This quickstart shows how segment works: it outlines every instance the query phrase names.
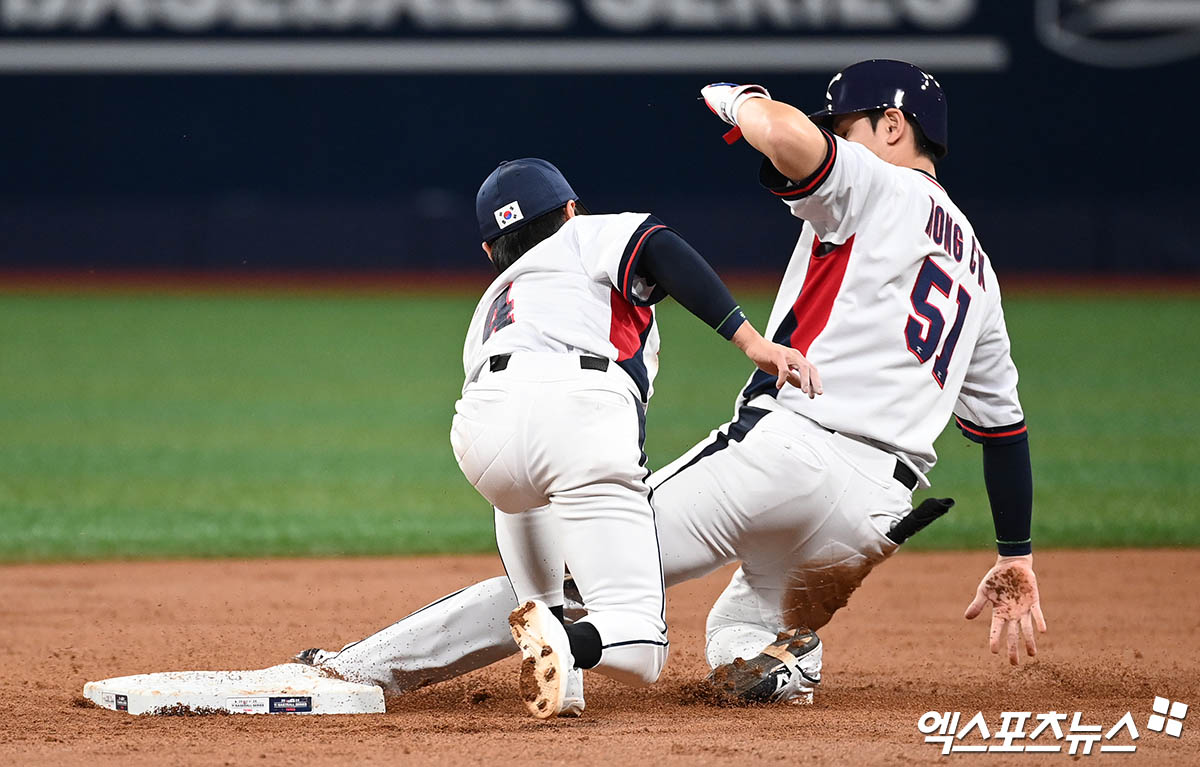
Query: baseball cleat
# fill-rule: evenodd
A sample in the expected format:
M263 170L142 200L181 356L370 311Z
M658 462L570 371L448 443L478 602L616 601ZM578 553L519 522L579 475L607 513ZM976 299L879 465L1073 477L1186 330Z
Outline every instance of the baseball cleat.
M299 663L310 666L318 666L338 654L318 648L310 648L300 652L293 656L294 660Z
M746 701L758 703L779 702L798 704L811 704L815 687L820 684L823 648L816 633L803 628L783 632L757 656L749 660L738 658L731 663L716 667L707 678L719 691Z
M519 692L526 707L533 716L540 719L549 719L557 716L564 711L569 676L574 666L568 637L562 624L543 602L531 599L510 613L509 620L511 632L523 655L519 677Z
M581 716L585 709L583 669L573 668L567 672L567 681L565 688L563 708L557 716L565 718Z

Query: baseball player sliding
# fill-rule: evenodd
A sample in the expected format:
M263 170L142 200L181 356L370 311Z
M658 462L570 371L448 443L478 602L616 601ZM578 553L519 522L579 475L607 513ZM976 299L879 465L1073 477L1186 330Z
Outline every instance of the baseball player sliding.
M1032 476L1027 436L995 272L969 221L936 178L936 163L947 151L947 109L942 89L934 78L909 63L875 60L854 64L832 78L823 109L810 116L771 98L763 86L715 84L700 91L710 108L763 155L760 181L804 223L771 313L767 336L802 353L820 369L826 393L816 400L782 388L771 374L754 373L737 397L735 418L651 478L665 581L670 586L740 560L741 564L708 616L706 654L715 684L751 700L809 702L820 677L823 647L816 634L871 570L952 503L931 499L912 510L912 491L927 486L936 457L932 444L952 414L966 438L982 444L984 478L995 524L998 554L965 614L972 619L992 605L991 650L997 652L1006 631L1008 658L1015 665L1021 635L1029 655L1036 653L1033 626L1045 631L1031 555ZM339 652L307 650L298 657L356 681L376 682L395 693L461 674L512 654L504 620L516 601L508 581L498 577L460 591ZM510 516L516 527L533 524L536 513Z
M667 658L664 585L644 454L644 411L657 367L658 338L652 305L668 294L738 346L780 388L790 379L809 397L821 389L815 372L797 349L768 342L753 328L707 262L678 235L648 214L583 215L576 194L556 167L540 158L502 163L482 184L475 203L485 251L500 273L478 302L462 353L466 379L451 430L451 442L463 475L495 506L498 549L520 605L509 617L511 631L524 656L519 679L522 698L533 716L545 718L582 711L582 669L591 669L628 683L653 683ZM564 562L589 609L586 617L563 626Z

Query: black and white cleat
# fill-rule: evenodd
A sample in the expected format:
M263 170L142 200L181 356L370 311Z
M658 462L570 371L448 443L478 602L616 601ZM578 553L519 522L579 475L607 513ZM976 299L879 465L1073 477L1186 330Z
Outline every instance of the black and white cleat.
M766 646L760 654L749 660L738 658L731 663L717 667L708 676L709 682L721 693L750 703L773 703L812 704L815 687L821 682L822 645L815 632L803 628L779 633L776 641Z

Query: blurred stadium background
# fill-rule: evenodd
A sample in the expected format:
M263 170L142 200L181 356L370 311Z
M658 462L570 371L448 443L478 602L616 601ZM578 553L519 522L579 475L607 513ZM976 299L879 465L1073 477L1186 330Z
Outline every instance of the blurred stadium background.
M834 70L865 57L902 57L930 69L948 91L952 147L939 176L975 224L1002 280L1031 432L1037 482L1035 546L1200 545L1200 362L1200 253L1189 219L1200 203L1200 146L1188 136L1200 63L1200 3L1171 0L572 0L0 0L0 232L0 560L487 551L493 547L490 512L455 468L446 434L461 380L460 345L476 297L490 279L474 225L473 191L498 161L535 154L556 161L593 211L652 210L694 242L734 284L760 327L800 226L756 186L753 151L722 144L720 127L696 99L698 87L712 80L762 81L777 98L815 109ZM662 465L727 418L745 370L733 354L674 307L665 307L663 370L649 425L651 464ZM992 538L976 448L947 431L933 488L962 505L912 545L987 548Z

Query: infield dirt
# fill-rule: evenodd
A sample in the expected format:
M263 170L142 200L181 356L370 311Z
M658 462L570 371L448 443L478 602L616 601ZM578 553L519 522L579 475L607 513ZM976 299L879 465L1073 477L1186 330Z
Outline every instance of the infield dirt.
M669 591L672 650L665 677L654 688L635 690L589 675L587 711L582 719L540 722L528 718L516 696L516 659L389 701L387 714L342 717L270 716L135 717L83 705L80 692L85 681L149 671L259 668L286 661L293 652L311 646L340 647L457 588L501 571L496 557L150 562L0 567L0 758L11 764L468 764L742 764L783 761L806 764L887 764L960 760L973 764L1155 763L1200 765L1200 550L1038 552L1036 564L1050 633L1039 637L1039 657L1016 668L986 650L987 617L968 623L961 615L992 558L984 553L902 553L880 568L820 635L826 644L825 681L812 707L721 708L703 703L692 690L703 673L704 614L728 578L729 570ZM1082 712L1082 722L1110 728L1129 710L1140 733L1136 753L1079 755L1047 754L940 754L940 746L924 743L916 721L928 710L963 712L963 723L980 710L994 731L1003 711ZM1155 695L1192 704L1179 739L1147 730L1146 724ZM983 744L974 732L964 743Z

